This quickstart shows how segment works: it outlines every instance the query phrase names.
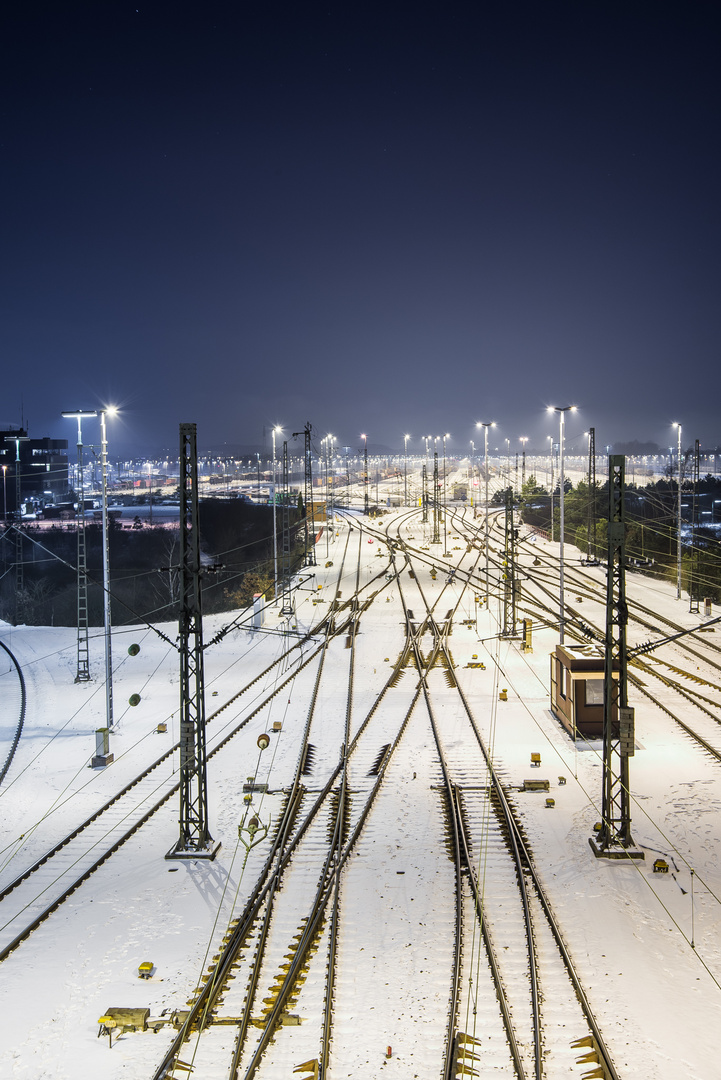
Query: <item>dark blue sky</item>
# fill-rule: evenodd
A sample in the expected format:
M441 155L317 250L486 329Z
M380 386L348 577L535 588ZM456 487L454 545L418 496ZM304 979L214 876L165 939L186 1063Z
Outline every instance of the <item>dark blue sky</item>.
M546 403L581 405L567 429L569 439L593 424L599 445L623 438L673 442L670 420L681 419L685 442L720 443L719 403L720 273L719 11L717 3L526 3L149 3L15 5L0 34L2 244L0 289L2 368L0 424L20 422L22 400L31 434L75 438L60 410L113 402L124 408L110 433L111 453L177 445L178 422L195 420L201 445L256 442L273 422L295 432L307 421L353 446L366 431L370 442L401 446L403 434L451 433L454 446L466 448L477 420L497 419L500 438L527 435L539 445L556 426L544 413Z

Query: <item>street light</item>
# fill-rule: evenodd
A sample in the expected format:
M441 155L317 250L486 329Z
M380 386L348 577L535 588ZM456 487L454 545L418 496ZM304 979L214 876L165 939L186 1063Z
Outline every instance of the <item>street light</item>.
M276 426L272 429L273 477L273 540L274 562L274 604L277 604L278 594L278 571L277 548L276 509L276 504L277 500L276 493L277 481L276 458L276 434L282 433L282 427Z
M489 609L489 522L488 499L488 429L496 426L494 422L478 422L475 427L484 429L484 459L485 481L485 577L486 599L486 608Z
M564 599L564 439L565 413L576 411L576 406L555 407L549 405L548 412L554 411L559 413L559 442L560 464L560 550L559 618L559 628L560 644L564 644L564 628L565 622Z
M407 470L407 444L408 440L411 436L405 433L404 438L404 506L408 506Z
M682 482L682 460L681 456L682 452L681 442L682 434L682 427L680 423L675 422L671 425L678 430L677 454L678 456L678 479L677 484L678 488L677 511L677 599L681 598L682 549L681 536L681 526L682 504L681 488Z
M519 437L519 441L521 442L522 446L522 465L521 488L522 489L525 483L526 461L526 444L528 441L528 437Z

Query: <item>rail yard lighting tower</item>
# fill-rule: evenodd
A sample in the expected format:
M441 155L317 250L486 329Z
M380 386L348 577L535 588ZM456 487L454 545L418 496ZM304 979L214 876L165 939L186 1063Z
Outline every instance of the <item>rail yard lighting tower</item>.
M489 473L488 456L488 429L496 426L495 422L477 422L476 428L483 428L484 434L484 450L485 516L485 578L486 600L486 608L489 609L489 515L488 492Z
M6 524L7 521L7 507L6 484L6 475L8 466L3 464L2 468L3 474L3 519Z
M560 644L564 643L565 612L564 607L564 465L564 448L565 416L566 412L576 412L576 406L572 405L563 407L549 406L547 411L559 413L559 421L560 491L560 541L559 562L560 566L559 589L559 636Z
M407 445L408 441L411 436L405 433L404 438L404 506L408 506L408 497L407 474Z
M682 500L681 490L682 484L682 425L678 422L674 422L672 426L677 429L677 484L678 488L677 499L677 599L681 599L682 557L682 540L681 536Z
M77 510L77 659L75 682L90 681L88 634L87 569L86 544L85 500L83 471L84 465L83 458L82 419L97 418L97 410L78 410L73 412L69 411L62 412L63 418L77 419L77 476L76 480Z
M273 459L272 463L273 485L273 542L274 564L274 604L277 604L278 596L278 564L277 541L276 516L276 505L277 501L276 492L277 485L276 452L276 434L282 433L282 428L276 425L272 430L272 455Z

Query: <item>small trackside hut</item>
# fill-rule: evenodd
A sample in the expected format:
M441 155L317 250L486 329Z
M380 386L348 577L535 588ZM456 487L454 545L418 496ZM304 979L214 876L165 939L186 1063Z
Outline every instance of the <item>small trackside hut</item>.
M575 741L578 736L589 739L603 738L604 688L604 655L601 649L591 645L571 646L558 644L550 657L551 711Z

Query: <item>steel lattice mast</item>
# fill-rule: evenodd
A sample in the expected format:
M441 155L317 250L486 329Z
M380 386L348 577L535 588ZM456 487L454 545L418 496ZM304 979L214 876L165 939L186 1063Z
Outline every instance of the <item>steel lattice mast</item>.
M596 478L595 455L595 428L591 427L589 432L588 488L587 548L587 563L598 564L596 549Z
M88 595L86 529L84 483L84 468L82 430L82 419L97 418L97 410L78 410L74 412L62 412L63 418L77 419L77 475L75 484L77 503L76 523L77 535L77 664L75 682L90 681L88 630Z
M689 612L694 613L699 613L700 609L701 589L700 572L700 552L698 532L699 520L699 492L700 470L700 443L698 438L695 443L693 462L692 530L691 537L691 553L688 588L689 596Z
M508 487L505 494L505 550L503 575L504 585L504 605L502 638L515 637L517 616L516 607L515 548L516 532L513 515L513 489Z
M293 432L293 438L304 435L304 499L305 521L305 555L304 566L316 566L315 549L315 536L312 482L312 456L311 439L312 427L311 423L306 423L303 432Z
M433 532L432 543L436 544L440 542L438 514L438 493L439 483L438 454L435 450L434 455L433 488Z
M427 478L427 467L424 461L422 468L422 523L427 523L428 519L428 501Z
M291 589L291 560L290 501L289 470L288 447L287 441L284 441L283 446L282 466L281 519L281 615L293 615L293 608Z
M179 620L180 680L180 834L178 842L165 858L214 858L220 845L213 842L208 828L202 613L196 424L180 424L180 576L181 608Z
M601 828L596 840L590 842L596 854L608 857L624 857L643 858L643 852L626 850L634 845L631 832L629 780L629 758L634 752L634 711L627 706L627 657L626 628L628 616L625 591L625 456L611 455L609 459L609 486L606 627L604 683L604 760Z

